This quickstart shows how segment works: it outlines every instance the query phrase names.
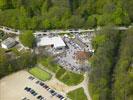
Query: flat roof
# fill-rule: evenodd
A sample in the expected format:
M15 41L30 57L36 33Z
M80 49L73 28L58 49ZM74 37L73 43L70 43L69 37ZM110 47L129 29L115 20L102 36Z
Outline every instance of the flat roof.
M9 38L6 39L1 43L7 46L12 45L10 44L15 43L15 40L14 39L9 37Z
M40 38L40 39L37 44L37 46L44 46L53 45L55 49L56 48L61 47L67 46L66 45L60 36L52 37L45 36L45 37Z

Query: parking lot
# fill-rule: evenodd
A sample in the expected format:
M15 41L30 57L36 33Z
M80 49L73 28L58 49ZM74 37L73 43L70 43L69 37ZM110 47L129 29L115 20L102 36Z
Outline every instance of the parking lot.
M64 100L65 98L62 94L55 90L49 87L48 85L32 76L32 75L25 71L21 71L6 77L0 80L0 100Z
M84 68L87 69L88 67L88 63L84 63L83 65L83 63L81 64L77 61L76 56L75 54L79 51L84 51L85 48L80 47L80 46L70 39L69 38L65 38L65 43L66 43L68 47L69 48L65 50L65 54L64 54L57 56L57 59L58 63L67 69L71 70L72 71L80 73L81 71L82 69L83 71L83 66L84 64Z
M88 50L92 50L93 49L92 46L92 42L91 44L92 40L92 38L96 35L94 33L90 32L89 32L85 34L80 34L76 35L79 40L80 40L88 46L87 48Z

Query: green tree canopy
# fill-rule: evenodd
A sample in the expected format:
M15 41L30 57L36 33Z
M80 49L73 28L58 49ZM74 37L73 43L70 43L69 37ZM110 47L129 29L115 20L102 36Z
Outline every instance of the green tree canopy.
M104 26L110 24L108 23L112 23L118 26L122 26L123 25L127 26L131 24L133 21L133 16L132 9L133 11L132 3L133 5L133 0L106 0L56 0L0 0L0 10L1 8L0 15L0 21L1 25L3 25L19 29L29 30L34 29L40 30L44 29L50 29L69 28L92 28L98 26ZM50 26L46 23L49 22L52 24Z
M23 45L28 47L31 48L35 45L35 38L32 31L28 30L29 31L26 31L20 35L19 40L20 38L20 40Z

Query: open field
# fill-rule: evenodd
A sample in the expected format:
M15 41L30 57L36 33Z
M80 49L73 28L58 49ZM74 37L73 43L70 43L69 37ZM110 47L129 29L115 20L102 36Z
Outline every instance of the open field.
M0 100L21 100L25 97L31 100L39 100L36 98L40 95L44 97L48 100L58 100L60 99L55 96L51 96L51 95L46 89L42 87L39 84L35 83L39 80L35 78L33 80L29 79L29 77L33 76L26 71L20 71L16 73L15 73L4 78L0 80ZM37 94L38 95L34 96L30 93L23 89L26 87L29 87L33 89L33 90L37 92Z
M57 72L57 70L61 67L59 65L54 63L53 60L53 58L51 57L45 57L41 59L40 58L39 63L40 63L45 67L51 71L55 73Z
M73 73L73 72L68 71L64 70L66 69L60 68L56 74L56 78L67 85L70 86L78 85L80 83L84 80L84 76L80 74Z
M53 63L52 62L53 58L47 57L42 59L39 61L43 66L45 70L45 68L55 73L56 78L67 85L70 86L78 85L80 83L84 80L84 76L81 74L77 74L70 71L68 71L63 68L57 64Z
M79 88L77 89L72 91L67 94L70 99L75 100L87 100L87 97L84 92L83 88Z
M35 67L29 70L29 72L34 76L43 81L50 80L51 79L51 75L47 72L37 67Z

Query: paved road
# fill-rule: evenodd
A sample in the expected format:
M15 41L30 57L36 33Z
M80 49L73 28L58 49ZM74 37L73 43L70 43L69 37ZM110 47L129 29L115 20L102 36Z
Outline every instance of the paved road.
M6 26L0 26L0 30L5 32L6 33L10 33L19 35L20 33L20 31L18 30L13 29L5 27Z
M54 33L67 33L74 32L72 33L80 32L78 33L89 32L94 32L102 29L101 28L101 27L96 28L98 29L86 29L85 31L85 29L71 30L51 30L47 32ZM16 30L11 28L7 28L6 26L0 26L0 30L5 31L3 32L16 34L18 35L21 34L20 30ZM123 27L116 27L117 30L126 30L132 27L133 27L133 26L128 26L130 27L121 26ZM40 32L39 31L39 33L40 33ZM44 32L43 31L43 33L44 33Z

